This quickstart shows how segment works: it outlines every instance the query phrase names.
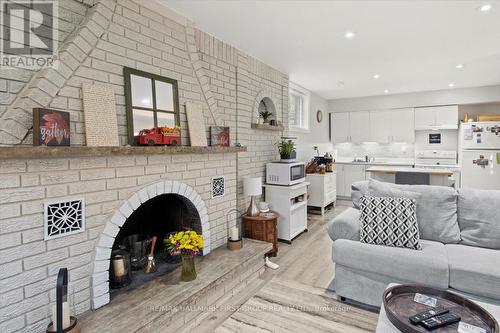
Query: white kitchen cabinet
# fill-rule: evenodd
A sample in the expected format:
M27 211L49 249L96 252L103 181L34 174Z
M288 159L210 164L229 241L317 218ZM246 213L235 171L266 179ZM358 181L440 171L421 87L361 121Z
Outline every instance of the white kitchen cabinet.
M400 142L404 142L413 143L415 138L414 127L414 112L412 108L406 108L402 109L375 111L370 112L370 139L369 141L381 143Z
M334 166L334 170L336 170L336 190L337 196L346 196L344 190L345 192L344 179L345 179L344 164L337 164Z
M402 109L395 109L391 111L391 142L402 142L413 143L415 140L414 112L414 108L406 108Z
M435 129L433 128L446 129L458 129L458 105L451 105L449 106L441 106L427 107L415 108L415 129L418 130Z
M368 140L372 142L385 143L390 143L392 134L391 127L387 125L391 123L391 118L392 114L391 111L370 111L370 140Z
M331 121L332 139L333 143L337 143L348 142L350 141L349 134L349 112L344 112L340 113L331 113Z
M351 187L352 183L363 180L365 180L365 165L344 165L344 196L349 197L350 197L351 193Z
M447 106L435 107L436 111L435 110L436 116L436 125L441 126L446 126L446 127L450 126L454 128L458 128L458 106L456 105L450 105L452 106Z
M324 215L324 208L336 201L336 171L328 173L322 174L314 173L316 174L307 174L306 181L310 183L309 187L309 191L308 206L321 208L321 215Z
M360 112L353 112L349 113L349 129L350 141L354 143L360 143L370 141L370 113L367 111Z
M336 164L334 169L336 170L336 193L337 197L351 197L351 187L352 183L358 181L365 180L365 172L366 166L357 164Z

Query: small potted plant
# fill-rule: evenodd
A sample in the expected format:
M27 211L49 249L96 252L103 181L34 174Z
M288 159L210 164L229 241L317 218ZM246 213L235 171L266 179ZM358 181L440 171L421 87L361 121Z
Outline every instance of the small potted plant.
M285 138L284 136L281 140L276 143L276 145L278 148L281 160L285 161L294 160L295 160L296 156L295 145L294 141L290 138Z
M259 112L259 116L262 118L264 123L267 124L269 123L269 118L273 115L272 112L266 111L268 110L264 110Z
M169 251L172 255L180 254L182 261L181 281L185 281L185 282L194 280L197 276L195 266L194 257L200 253L203 248L204 244L203 236L192 230L182 231L171 235L164 239L164 243Z

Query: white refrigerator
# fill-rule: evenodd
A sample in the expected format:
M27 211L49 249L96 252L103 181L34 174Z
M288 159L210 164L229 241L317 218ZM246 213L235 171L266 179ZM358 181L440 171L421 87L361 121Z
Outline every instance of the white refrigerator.
M460 127L459 138L459 161L461 168L461 188L491 189L500 190L500 122L469 122L467 123L462 123Z

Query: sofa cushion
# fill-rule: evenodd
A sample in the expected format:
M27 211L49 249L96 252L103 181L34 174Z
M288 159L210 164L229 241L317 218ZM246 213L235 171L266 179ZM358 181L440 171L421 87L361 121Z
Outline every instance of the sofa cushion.
M417 203L417 221L419 225L420 237L424 239L436 241L443 243L456 243L460 242L460 231L457 219L457 193L453 188L440 186L418 185L398 185L390 183L381 182L371 179L369 181L368 194L374 196L394 196L394 189L419 193L421 196L416 199Z
M360 198L365 195L367 194L369 182L365 180L363 181L359 181L352 183L351 188L351 198L353 205L356 209L360 209Z
M360 215L360 211L356 209L350 207L341 213L328 223L326 227L329 235L332 240L335 241L338 239L346 239L359 241L360 237L360 221L359 219Z
M396 281L411 283L418 283L438 288L448 289L449 279L448 262L444 245L440 243L431 241L421 240L420 243L422 247L422 251L417 251L409 249L368 244L355 241L341 239L334 242L333 247L333 261L337 264L359 270L391 277Z
M445 249L448 257L450 274L450 287L458 290L464 292L500 300L500 250L488 249L457 244L446 244Z
M500 202L500 190L494 190L460 189L458 193L458 222L461 234L462 244L496 249L500 249L500 216L499 212Z
M403 197L379 197L363 196L360 200L360 220L361 224L360 229L360 241L365 243L408 248L419 250L421 249L419 242L419 233L416 215L416 201Z

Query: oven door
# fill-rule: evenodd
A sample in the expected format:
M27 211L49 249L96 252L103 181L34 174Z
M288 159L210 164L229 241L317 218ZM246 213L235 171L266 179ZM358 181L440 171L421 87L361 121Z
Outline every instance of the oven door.
M299 164L290 167L290 183L293 184L301 182L305 177L305 165L303 164Z

